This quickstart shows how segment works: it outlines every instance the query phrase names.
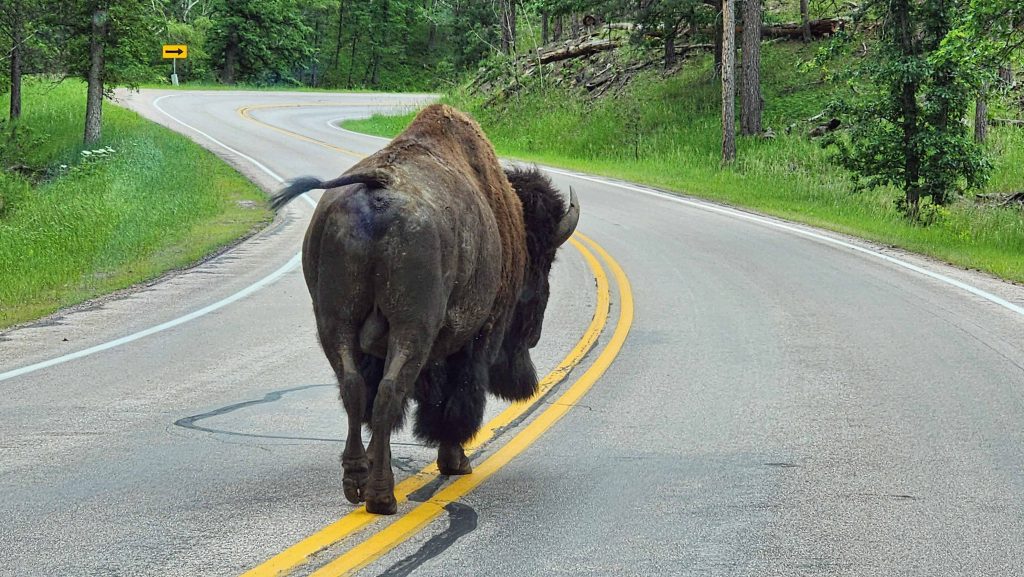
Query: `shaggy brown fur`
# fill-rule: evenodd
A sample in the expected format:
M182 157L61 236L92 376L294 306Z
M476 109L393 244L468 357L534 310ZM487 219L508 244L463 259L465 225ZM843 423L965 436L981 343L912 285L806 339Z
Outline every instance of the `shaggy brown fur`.
M387 178L391 183L414 177L409 168L421 166L423 160L438 160L452 171L475 180L476 190L483 192L496 220L502 247L501 280L489 321L495 330L503 333L514 309L521 289L528 256L525 249L525 231L522 204L509 183L492 146L477 122L459 110L443 104L434 104L423 109L405 131L379 152L364 159L347 171L348 175L361 174Z

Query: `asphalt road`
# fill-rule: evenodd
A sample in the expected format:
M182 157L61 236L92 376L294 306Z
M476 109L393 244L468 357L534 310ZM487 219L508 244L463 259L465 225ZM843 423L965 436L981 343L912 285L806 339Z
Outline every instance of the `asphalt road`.
M579 229L600 244L626 271L635 301L635 317L623 349L585 397L544 435L426 527L362 569L364 575L849 575L1024 575L1024 288L852 239L700 202L669 198L620 183L557 172L556 185L576 188L584 211ZM339 484L344 419L331 374L316 342L307 293L294 260L311 208L296 200L267 231L191 271L0 335L0 575L239 575L350 511ZM127 97L124 104L187 134L219 154L267 189L294 175L334 176L384 142L337 129L336 120L424 101L425 96L146 91ZM553 271L553 295L536 361L542 373L553 368L580 339L598 306L593 274L579 251L566 245ZM179 324L93 354L20 374L11 372L169 322ZM402 477L428 464L433 452L400 435L394 453ZM296 572L308 573L345 549L345 542ZM523 429L522 424L502 432L481 460ZM623 287L616 287L610 320L622 306ZM190 320L176 320L212 305L217 309ZM564 385L594 362L597 348ZM354 540L383 529L381 521Z

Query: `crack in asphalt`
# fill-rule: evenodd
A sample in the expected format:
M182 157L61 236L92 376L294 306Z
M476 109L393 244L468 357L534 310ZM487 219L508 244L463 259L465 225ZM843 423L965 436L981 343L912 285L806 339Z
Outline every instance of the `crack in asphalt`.
M197 422L256 405L270 403L280 400L287 394L315 388L330 387L335 387L335 384L312 384L273 391L266 394L261 398L249 400L225 406L208 412L181 418L173 422L175 426L207 433L240 437L263 439L293 440L344 443L347 438L316 437L239 432L198 425ZM391 442L392 445L411 446L421 447L426 445L411 443Z

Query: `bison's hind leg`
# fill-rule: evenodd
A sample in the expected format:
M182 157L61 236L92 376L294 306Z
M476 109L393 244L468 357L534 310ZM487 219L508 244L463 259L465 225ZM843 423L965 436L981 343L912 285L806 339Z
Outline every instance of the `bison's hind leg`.
M444 360L432 364L423 374L418 384L415 435L429 443L438 445L438 468L441 473L447 475L458 475L472 473L472 467L461 445L472 439L481 426L486 402L487 365L483 355L475 352L477 348L471 343L467 347Z
M384 360L368 354L360 355L359 366L359 370L364 382L366 392L364 402L364 408L362 420L363 424L370 424L372 420L373 406L377 393L380 382L383 376Z
M373 376L363 371L364 363L356 359L363 356L355 351L351 341L336 343L324 340L325 351L330 351L327 355L338 377L340 394L347 415L348 431L345 447L342 455L343 477L343 488L346 499L355 504L365 501L365 489L368 481L370 465L362 440L362 423L366 412L367 398L370 397L365 376Z

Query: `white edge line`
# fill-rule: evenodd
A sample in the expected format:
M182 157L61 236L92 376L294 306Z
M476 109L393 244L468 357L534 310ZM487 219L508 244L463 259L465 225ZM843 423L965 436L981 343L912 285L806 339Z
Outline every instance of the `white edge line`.
M918 273L960 289L998 305L1024 317L1024 307L1008 301L998 296L958 280L876 251L809 230L767 218L712 204L683 198L669 193L628 185L547 166L542 166L546 171L588 181L629 190L696 208L753 222L835 245L880 259L902 268ZM354 132L336 125L331 125L338 130L384 140L388 139L372 135Z
M185 315L146 329L85 349L16 369L0 373L0 382L107 350L183 324L222 308L260 290L275 281L298 265L301 260L301 252L294 255L287 263L265 277L243 289L219 301ZM204 132L174 117L158 105L161 100L177 95L172 94L159 97L153 101L153 106L167 117L204 137L227 150L249 161L280 183L285 180L261 163L249 156L234 149ZM301 197L314 208L317 203L306 193Z
M272 283L298 265L301 259L301 253L295 255L285 264L266 277L224 299L188 314L138 332L79 351L0 374L0 381L2 381L110 349L180 325L215 311L254 293Z
M1017 305L998 296L958 280L882 253L816 232L740 211L683 198L666 193L608 181L567 171L545 167L548 171L581 179L613 186L664 199L707 211L742 219L835 245L883 260L892 264L923 275L958 288L996 304L1020 315L1024 316L1024 307Z

